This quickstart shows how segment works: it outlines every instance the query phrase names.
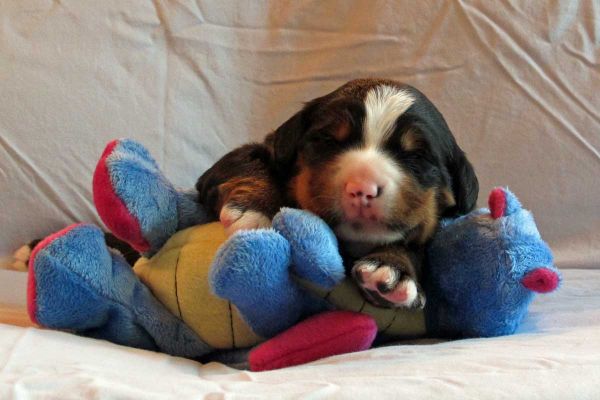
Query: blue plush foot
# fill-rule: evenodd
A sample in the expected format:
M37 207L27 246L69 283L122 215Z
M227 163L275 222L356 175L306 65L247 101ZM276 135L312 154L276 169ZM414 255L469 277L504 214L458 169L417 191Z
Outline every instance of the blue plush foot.
M28 294L28 310L32 320L45 327L70 330L83 335L105 339L120 344L141 348L158 350L178 356L198 357L212 350L198 338L196 334L164 308L137 278L128 264L120 255L113 254L106 246L103 234L99 228L91 225L73 225L47 238L35 247L30 260Z
M148 151L140 144L132 140L124 139L109 142L96 167L93 184L94 200L99 214L103 221L116 236L129 243L137 250L147 256L154 254L176 231L195 224L206 222L206 214L196 201L194 192L177 191L159 169L157 164Z
M220 249L211 268L210 281L211 287L216 295L231 301L239 310L250 327L258 334L265 337L271 337L296 323L304 314L310 301L306 294L290 276L290 265L291 261L290 246L286 239L273 230L260 230L238 231Z
M289 241L291 248L291 256L294 274L324 288L331 289L345 278L345 271L342 259L340 255L337 240L333 232L323 220L310 212L288 208L284 208L273 218L273 228Z

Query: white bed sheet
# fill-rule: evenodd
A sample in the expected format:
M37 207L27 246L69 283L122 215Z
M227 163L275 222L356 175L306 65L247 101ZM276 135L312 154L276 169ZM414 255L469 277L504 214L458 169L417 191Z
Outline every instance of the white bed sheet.
M508 185L534 213L542 233L555 252L559 267L599 268L600 248L600 9L596 0L573 0L549 2L419 1L251 1L151 1L115 0L93 1L0 0L0 265L9 263L11 252L26 241L80 221L99 222L91 200L91 173L104 144L115 137L130 136L147 145L167 174L178 185L191 186L199 174L225 152L249 140L259 140L298 109L302 102L331 90L350 79L367 75L401 79L422 89L440 109L477 170L481 184L480 206L492 185ZM415 399L438 397L473 398L600 398L600 271L566 270L566 283L559 293L538 298L520 335L487 340L472 340L424 346L396 346L332 358L305 366L261 374L235 371L217 364L205 365L56 332L0 326L0 398L150 398L247 397L267 393L275 397L324 396ZM0 298L22 303L22 292L14 289L22 280L0 279Z
M280 398L310 398L437 399L598 399L600 395L600 270L565 270L563 287L556 293L537 297L524 324L516 335L489 339L473 339L433 344L397 345L329 358L303 366L261 373L234 370L217 363L203 365L189 360L133 349L59 332L0 325L0 399L72 398L147 399L159 398L208 399L265 397Z

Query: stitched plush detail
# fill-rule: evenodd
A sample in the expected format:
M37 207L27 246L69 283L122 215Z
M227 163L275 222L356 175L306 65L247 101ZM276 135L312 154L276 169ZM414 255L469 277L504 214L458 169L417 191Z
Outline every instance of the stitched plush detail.
M412 338L426 334L425 317L423 310L412 310L401 308L383 308L374 306L367 302L351 278L345 278L344 269L334 236L329 227L312 213L300 210L283 209L273 218L273 229L267 229L239 232L223 245L213 263L211 278L211 284L216 294L231 301L237 306L252 329L263 336L268 337L280 332L305 316L334 307L343 310L361 312L371 316L376 323L380 333L395 338Z
M335 311L320 314L302 321L290 329L257 347L249 354L249 363L252 371L263 371L292 366L302 364L330 356L352 352L361 351L370 348L377 333L377 326L371 317L363 314L344 311Z
M498 187L493 189L488 197L488 205L492 218L497 219L501 217L510 215L522 209L522 206L516 196L510 192L507 188Z
M134 265L134 271L151 290L158 300L174 315L181 320L202 338L204 342L216 349L229 349L252 346L263 340L244 323L237 310L228 300L217 297L211 291L208 278L210 266L219 247L226 239L224 229L219 222L195 226L178 232L170 238L159 252L149 259L141 259ZM252 289L259 292L262 288L258 285ZM256 312L261 312L260 306Z

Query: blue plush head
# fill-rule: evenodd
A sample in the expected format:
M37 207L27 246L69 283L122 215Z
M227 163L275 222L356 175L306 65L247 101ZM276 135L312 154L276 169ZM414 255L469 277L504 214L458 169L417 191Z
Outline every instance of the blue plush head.
M541 238L530 212L523 209L517 198L507 189L497 188L492 191L489 198L490 209L481 209L454 220L443 221L428 250L427 292L428 296L428 321L432 332L445 336L460 337L491 336L510 334L514 332L524 317L535 292L549 292L558 287L561 277L554 265L551 250Z

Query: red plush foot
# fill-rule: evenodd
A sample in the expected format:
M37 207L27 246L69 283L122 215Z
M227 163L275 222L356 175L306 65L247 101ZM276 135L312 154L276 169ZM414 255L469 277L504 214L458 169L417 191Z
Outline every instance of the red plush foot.
M93 179L93 189L94 201L99 214L103 221L114 234L121 239L127 242L137 250L143 253L150 249L150 245L143 235L138 219L133 215L128 208L116 193L111 178L107 164L107 160L113 153L120 144L120 140L114 140L107 145L97 165Z
M377 327L375 322L371 317L364 314L345 311L333 311L314 316L296 325L254 349L249 356L250 370L255 371L264 371L302 364L329 356L352 352L365 350L370 348L377 333Z

